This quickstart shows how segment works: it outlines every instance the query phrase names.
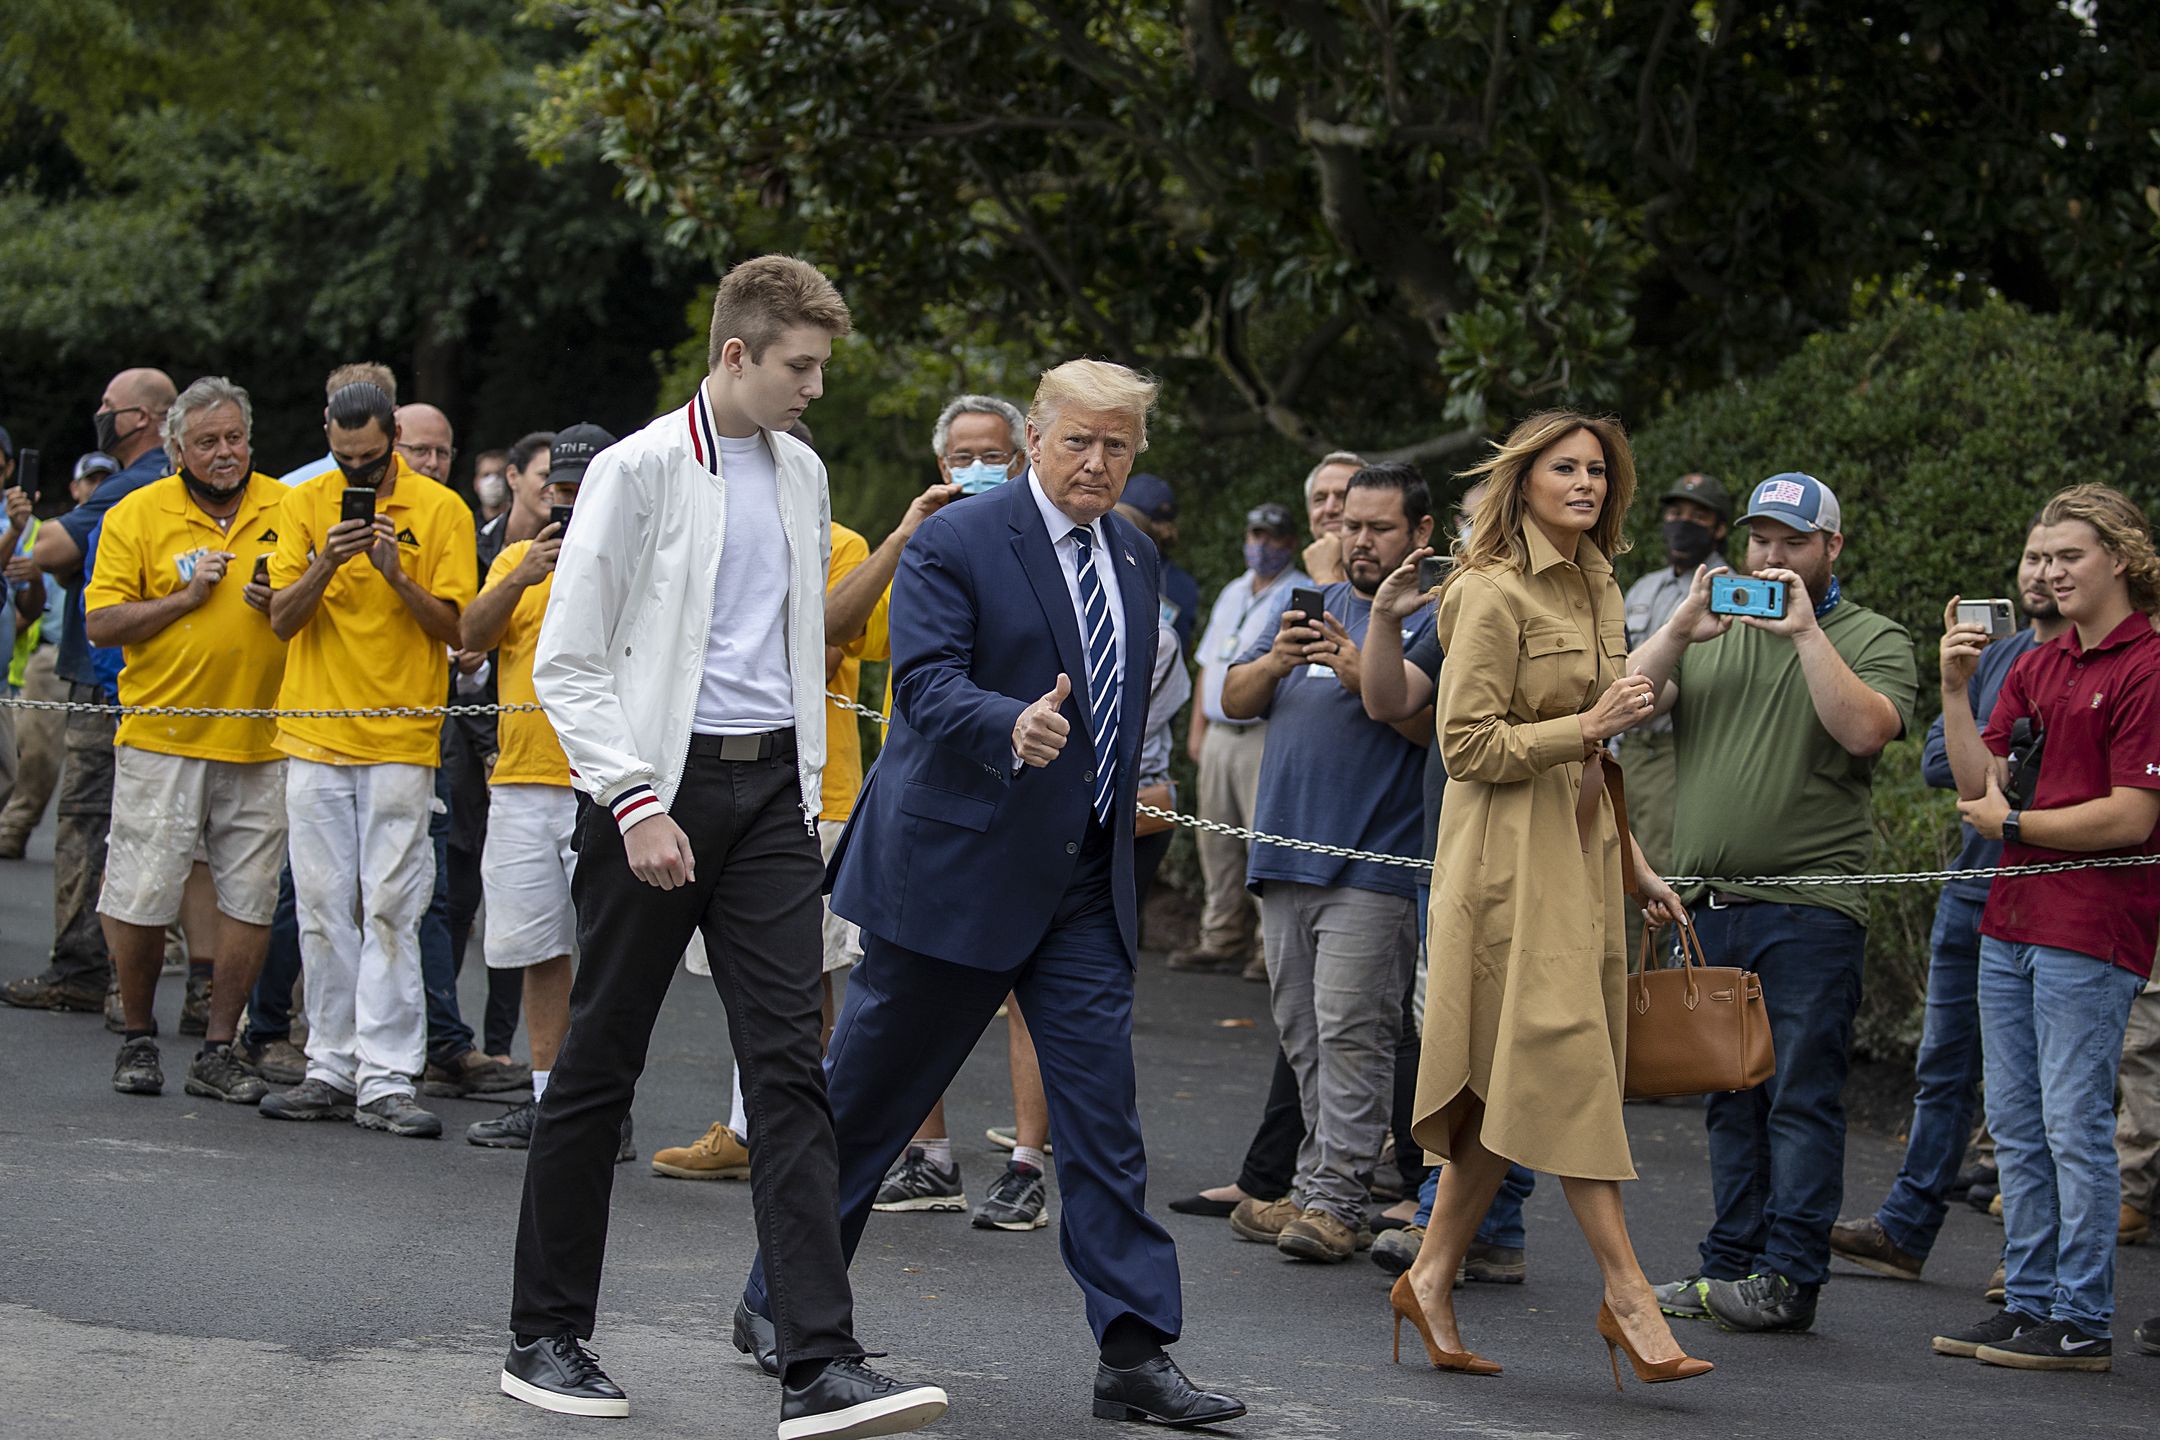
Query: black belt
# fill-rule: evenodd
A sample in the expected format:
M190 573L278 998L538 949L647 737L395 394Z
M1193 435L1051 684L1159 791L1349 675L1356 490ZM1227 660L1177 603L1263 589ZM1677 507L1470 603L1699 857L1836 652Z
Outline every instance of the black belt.
M714 758L728 762L751 762L794 755L796 748L796 731L791 727L754 734L722 736L718 735L692 734L688 754L694 758Z
M1757 897L1716 890L1707 892L1706 903L1711 910L1720 910L1754 905L1763 902Z

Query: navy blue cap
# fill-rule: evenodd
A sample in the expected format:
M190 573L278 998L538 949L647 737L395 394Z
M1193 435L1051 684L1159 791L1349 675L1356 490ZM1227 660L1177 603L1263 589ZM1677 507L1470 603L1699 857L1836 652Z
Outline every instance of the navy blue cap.
M550 461L549 484L570 485L580 484L590 463L599 453L617 442L617 438L598 425L588 422L581 422L556 432L549 447Z
M1130 506L1152 520L1163 521L1175 519L1179 510L1172 489L1166 480L1151 473L1131 474L1118 502Z
M1835 495L1823 482L1802 472L1784 472L1764 480L1754 488L1742 522L1765 518L1786 524L1800 531L1837 533L1841 531L1841 508Z

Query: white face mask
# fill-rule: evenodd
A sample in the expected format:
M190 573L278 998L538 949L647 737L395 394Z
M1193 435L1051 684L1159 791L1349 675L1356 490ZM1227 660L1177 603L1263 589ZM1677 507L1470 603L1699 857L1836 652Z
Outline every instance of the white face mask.
M490 472L475 476L474 485L476 497L483 506L492 509L498 508L507 502L508 494L507 484L501 472Z

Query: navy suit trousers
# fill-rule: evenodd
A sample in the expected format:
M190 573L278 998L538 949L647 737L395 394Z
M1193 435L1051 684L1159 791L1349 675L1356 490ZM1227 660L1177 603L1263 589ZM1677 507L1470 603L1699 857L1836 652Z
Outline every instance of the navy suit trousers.
M1173 1241L1145 1209L1146 1161L1139 1122L1131 1034L1134 977L1122 944L1110 888L1111 842L1092 824L1080 865L1041 945L1014 971L988 971L941 961L867 933L827 1053L828 1088L838 1149L842 1242L851 1261L883 1178L956 1074L1009 992L1016 996L1037 1048L1056 1145L1061 1255L1085 1297L1087 1317L1098 1343L1110 1322L1129 1313L1173 1341L1183 1325L1180 1280ZM761 1254L746 1286L745 1301L757 1313L770 1314Z

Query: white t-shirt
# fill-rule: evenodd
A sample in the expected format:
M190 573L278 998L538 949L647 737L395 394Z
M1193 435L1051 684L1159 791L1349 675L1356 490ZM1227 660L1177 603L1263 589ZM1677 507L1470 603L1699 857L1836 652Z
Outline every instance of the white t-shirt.
M775 463L762 434L742 439L719 437L720 465L725 491L725 526L700 690L693 725L695 733L722 735L750 734L792 727L795 721L785 630L789 550L780 518Z

